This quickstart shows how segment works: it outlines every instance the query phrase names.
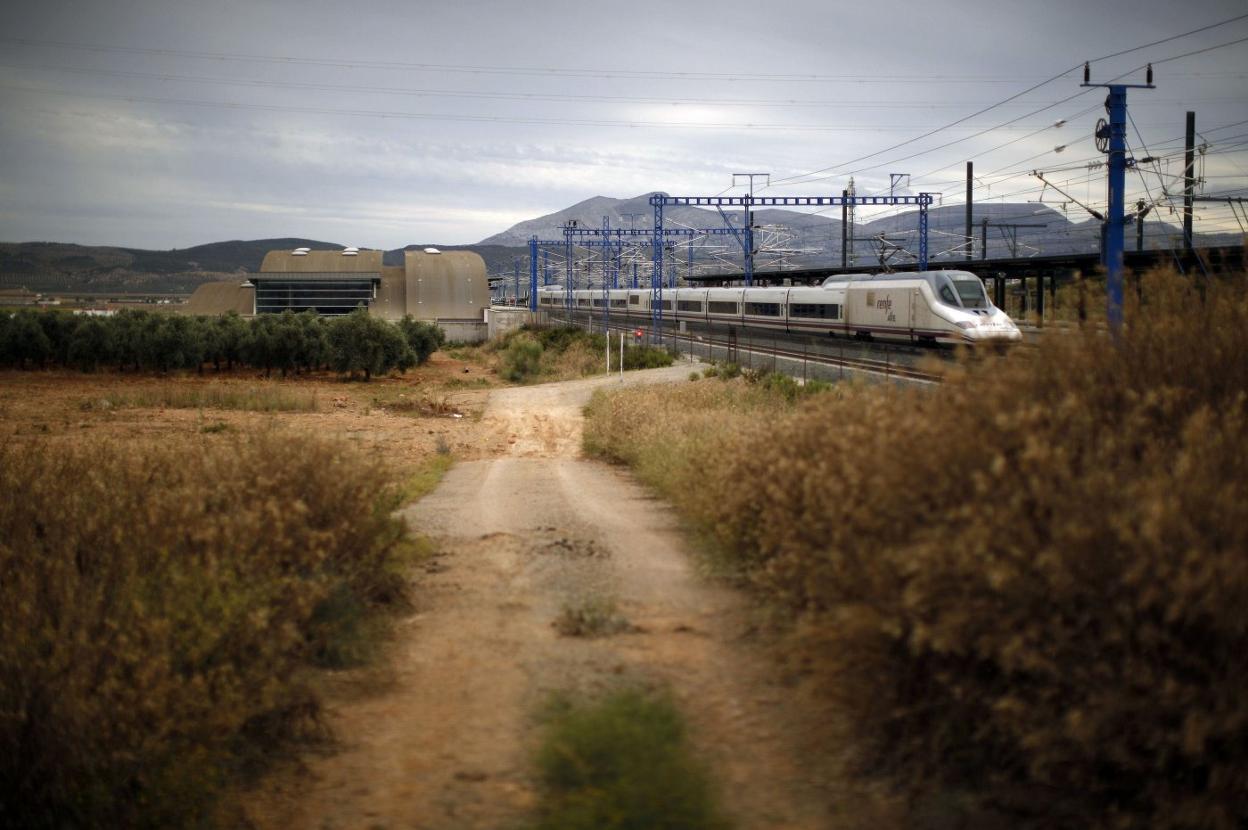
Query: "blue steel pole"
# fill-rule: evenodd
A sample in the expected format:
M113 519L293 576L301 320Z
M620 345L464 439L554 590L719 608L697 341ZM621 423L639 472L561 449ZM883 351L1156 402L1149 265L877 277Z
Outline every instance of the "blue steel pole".
M663 220L663 197L657 194L651 197L651 202L654 207L654 231L652 239L653 257L653 267L651 283L651 309L652 323L651 340L657 337L662 321L661 311L663 274Z
M1110 85L1107 106L1109 118L1108 189L1108 210L1103 257L1103 263L1107 273L1107 313L1111 329L1117 330L1122 322L1124 229L1125 224L1124 207L1124 197L1126 162L1126 87L1122 85Z
M604 333L609 332L609 308L610 304L609 291L610 286L609 273L609 256L611 248L609 217L604 215L603 222L604 242L607 249L603 251L602 266L602 288L603 310L603 325Z
M537 240L534 236L529 242L529 300L528 304L530 312L535 312L537 309Z
M514 267L513 282L513 292L514 290L513 302L515 305L519 305L520 261L520 260L517 256L513 262Z
M919 258L918 267L920 271L928 271L928 206L931 200L927 194L920 194L919 213Z
M571 236L565 232L565 308L570 313L573 305L572 298L572 282L574 274L573 270L572 249Z
M744 226L745 245L744 276L745 286L752 286L753 279L754 253L754 242L752 230L753 219L751 206L752 194L744 197Z
M550 281L549 250L544 247L542 251L543 271L543 286L549 285Z

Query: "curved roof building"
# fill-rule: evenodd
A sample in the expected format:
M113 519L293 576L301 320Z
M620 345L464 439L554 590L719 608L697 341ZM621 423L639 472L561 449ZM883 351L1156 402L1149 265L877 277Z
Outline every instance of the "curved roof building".
M397 320L409 314L418 319L433 321L480 321L490 300L485 263L479 255L470 251L437 251L433 249L404 251L404 266L385 266L382 251L347 249L341 250L279 250L266 253L259 272L237 280L199 285L187 305L188 314L222 314L233 310L247 316L288 310L300 311L312 309L325 316L344 315L362 306L383 319Z

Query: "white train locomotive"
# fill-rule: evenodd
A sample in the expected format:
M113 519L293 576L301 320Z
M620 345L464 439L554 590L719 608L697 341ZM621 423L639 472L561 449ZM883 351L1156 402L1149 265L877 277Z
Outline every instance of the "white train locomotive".
M1018 341L1022 336L1013 321L990 301L980 279L969 272L950 270L901 274L833 276L816 287L694 288L663 289L659 302L663 321L729 325L813 335L833 335L917 343L945 344ZM607 290L596 289L572 291L570 298L561 286L538 288L538 310L566 310L570 299L573 312L641 321L652 320L652 291L648 288Z

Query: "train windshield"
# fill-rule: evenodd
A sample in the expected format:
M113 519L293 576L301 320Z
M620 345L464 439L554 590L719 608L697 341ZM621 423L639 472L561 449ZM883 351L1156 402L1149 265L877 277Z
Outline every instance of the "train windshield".
M977 279L955 279L953 282L962 305L966 308L989 308L990 306L985 290L981 281Z

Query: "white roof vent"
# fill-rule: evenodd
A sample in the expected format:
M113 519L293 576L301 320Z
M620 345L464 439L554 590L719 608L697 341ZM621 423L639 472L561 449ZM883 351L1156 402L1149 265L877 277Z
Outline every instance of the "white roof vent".
M442 252L438 248L434 247L424 247L424 253L429 254L439 254Z
M354 250L348 249L342 252L342 256L358 256L358 251Z
M292 252L291 256L308 256L309 251L305 249L297 249Z
M305 253L310 252L311 249L308 247L298 247L293 251L296 253L302 252Z

